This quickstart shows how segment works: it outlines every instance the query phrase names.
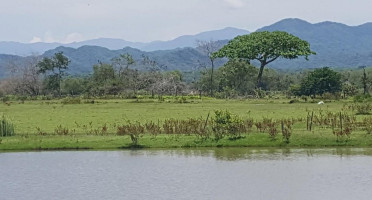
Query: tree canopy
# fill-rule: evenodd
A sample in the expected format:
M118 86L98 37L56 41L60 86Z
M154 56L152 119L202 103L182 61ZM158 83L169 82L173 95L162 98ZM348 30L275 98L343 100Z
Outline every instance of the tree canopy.
M316 53L310 50L310 44L306 41L302 40L295 36L286 32L280 31L268 32L269 31L255 32L248 35L237 36L226 45L217 52L212 55L215 57L226 57L230 59L235 59L244 60L250 63L251 60L258 60L261 64L257 79L256 87L260 87L263 70L266 65L274 61L279 58L292 59L298 58L300 56L305 56L305 59L308 59L308 56Z
M63 52L58 52L51 58L45 58L37 64L38 72L38 73L45 74L49 74L45 80L45 84L44 82L46 88L52 90L57 90L59 95L61 95L61 84L62 78L65 74L65 70L67 70L69 65L70 61L67 57L63 55Z
M342 89L341 74L327 67L316 69L313 72L309 73L307 77L304 78L301 84L301 88L300 90L302 95L322 95L327 92L329 93L333 93L341 91Z

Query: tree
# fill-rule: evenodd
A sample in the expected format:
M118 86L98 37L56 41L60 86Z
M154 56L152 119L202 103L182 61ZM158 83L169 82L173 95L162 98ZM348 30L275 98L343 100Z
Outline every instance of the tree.
M210 84L210 95L213 96L213 92L214 88L213 85L214 67L214 62L216 58L216 57L213 56L213 53L217 52L220 47L220 46L216 41L212 41L197 41L197 48L201 50L205 55L207 55L211 64Z
M238 59L247 61L249 64L252 60L256 60L260 62L260 67L259 72L257 78L256 87L261 87L261 82L263 71L265 66L279 58L292 59L298 58L300 56L305 56L305 59L308 60L308 56L316 53L310 50L310 44L306 41L302 40L299 38L286 32L278 31L270 32L264 31L262 32L255 32L248 35L237 36L226 45L217 52L212 55L215 57L226 57L230 59Z
M335 93L341 91L342 89L341 74L327 67L316 69L314 71L309 73L307 77L305 77L301 83L301 94L304 95L322 95L327 92L330 93Z
M86 91L88 80L88 78L84 77L69 77L65 79L64 79L61 85L62 85L62 91L64 94L73 95L78 95L83 93Z
M113 58L112 61L114 67L117 68L119 78L122 74L122 72L124 68L127 70L128 70L130 66L136 64L135 60L133 58L130 54L126 53L127 54L122 54L118 57Z
M40 60L38 56L29 56L20 62L12 61L8 64L8 68L9 68L11 72L11 76L7 82L6 89L7 93L17 94L22 95L28 95L35 96L39 94L41 87L41 81L39 73L38 75L38 70L37 65Z
M368 92L368 84L369 80L366 73L365 66L362 66L363 70L363 75L361 79L361 81L363 85L363 93L365 96Z
M93 66L93 73L91 79L90 92L94 94L98 94L100 95L107 94L111 95L112 94L117 94L119 89L118 87L117 80L115 75L115 71L112 64L111 66L111 64L100 63Z
M252 92L254 88L255 82L253 77L257 74L257 68L244 62L236 60L231 60L228 62L222 67L217 70L221 72L221 77L219 83L220 90L225 90L228 88L232 89L238 92L239 95L246 95L252 93Z
M65 72L68 68L70 61L67 57L63 55L63 52L58 52L51 58L45 58L37 64L38 70L39 68L38 72L42 74L48 74L46 81L48 81L46 83L47 89L56 90L58 90L59 97L61 94L61 82L62 78L67 74Z

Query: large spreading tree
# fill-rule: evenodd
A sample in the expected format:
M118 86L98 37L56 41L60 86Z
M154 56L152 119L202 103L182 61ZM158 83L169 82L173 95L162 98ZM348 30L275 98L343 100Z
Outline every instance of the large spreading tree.
M248 35L237 36L226 45L217 52L212 55L215 57L226 57L232 59L244 60L250 63L253 60L258 60L260 63L260 67L259 72L257 78L256 87L261 87L262 83L262 77L263 71L266 65L274 61L279 58L292 59L298 58L300 56L305 56L307 61L309 55L316 53L310 50L310 44L306 41L302 40L295 36L286 32L280 31L269 32L267 31L262 32L255 32Z

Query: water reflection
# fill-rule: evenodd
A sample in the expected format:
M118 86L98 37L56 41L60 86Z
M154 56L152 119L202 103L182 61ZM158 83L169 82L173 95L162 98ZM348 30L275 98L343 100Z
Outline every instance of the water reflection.
M130 150L129 153L130 156L159 156L159 155L175 157L183 157L187 158L194 157L212 157L218 160L228 161L245 160L289 160L299 158L305 158L303 157L311 158L315 156L320 156L324 155L331 156L337 156L341 158L345 157L354 156L372 156L372 148L309 148L305 149L299 148L202 148L198 149L173 149L137 150ZM127 152L123 154L127 157Z
M38 199L44 200L57 199L97 200L106 199L252 199L277 199L281 200L296 199L336 199L340 200L359 199L371 199L372 193L372 173L370 169L372 165L372 148L335 148L313 149L278 148L201 148L199 149L164 149L136 150L108 151L64 151L0 153L0 187L1 199L15 199L19 200Z

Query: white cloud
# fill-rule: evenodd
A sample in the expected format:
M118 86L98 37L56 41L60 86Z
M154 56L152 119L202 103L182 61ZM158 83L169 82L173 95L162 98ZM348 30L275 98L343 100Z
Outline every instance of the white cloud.
M42 39L39 37L34 36L33 39L28 43L33 43L42 42Z
M229 4L232 8L241 8L245 6L245 3L241 0L224 0L225 2Z
M67 43L78 42L83 40L83 36L79 33L71 33L67 35L63 40L64 41L60 41L63 43Z
M67 34L66 36L57 38L56 35L55 37L51 31L47 31L44 35L45 36L41 37L34 36L30 42L29 43L45 42L46 43L62 43L67 44L69 43L83 41L84 39L82 34L74 32L74 33Z

